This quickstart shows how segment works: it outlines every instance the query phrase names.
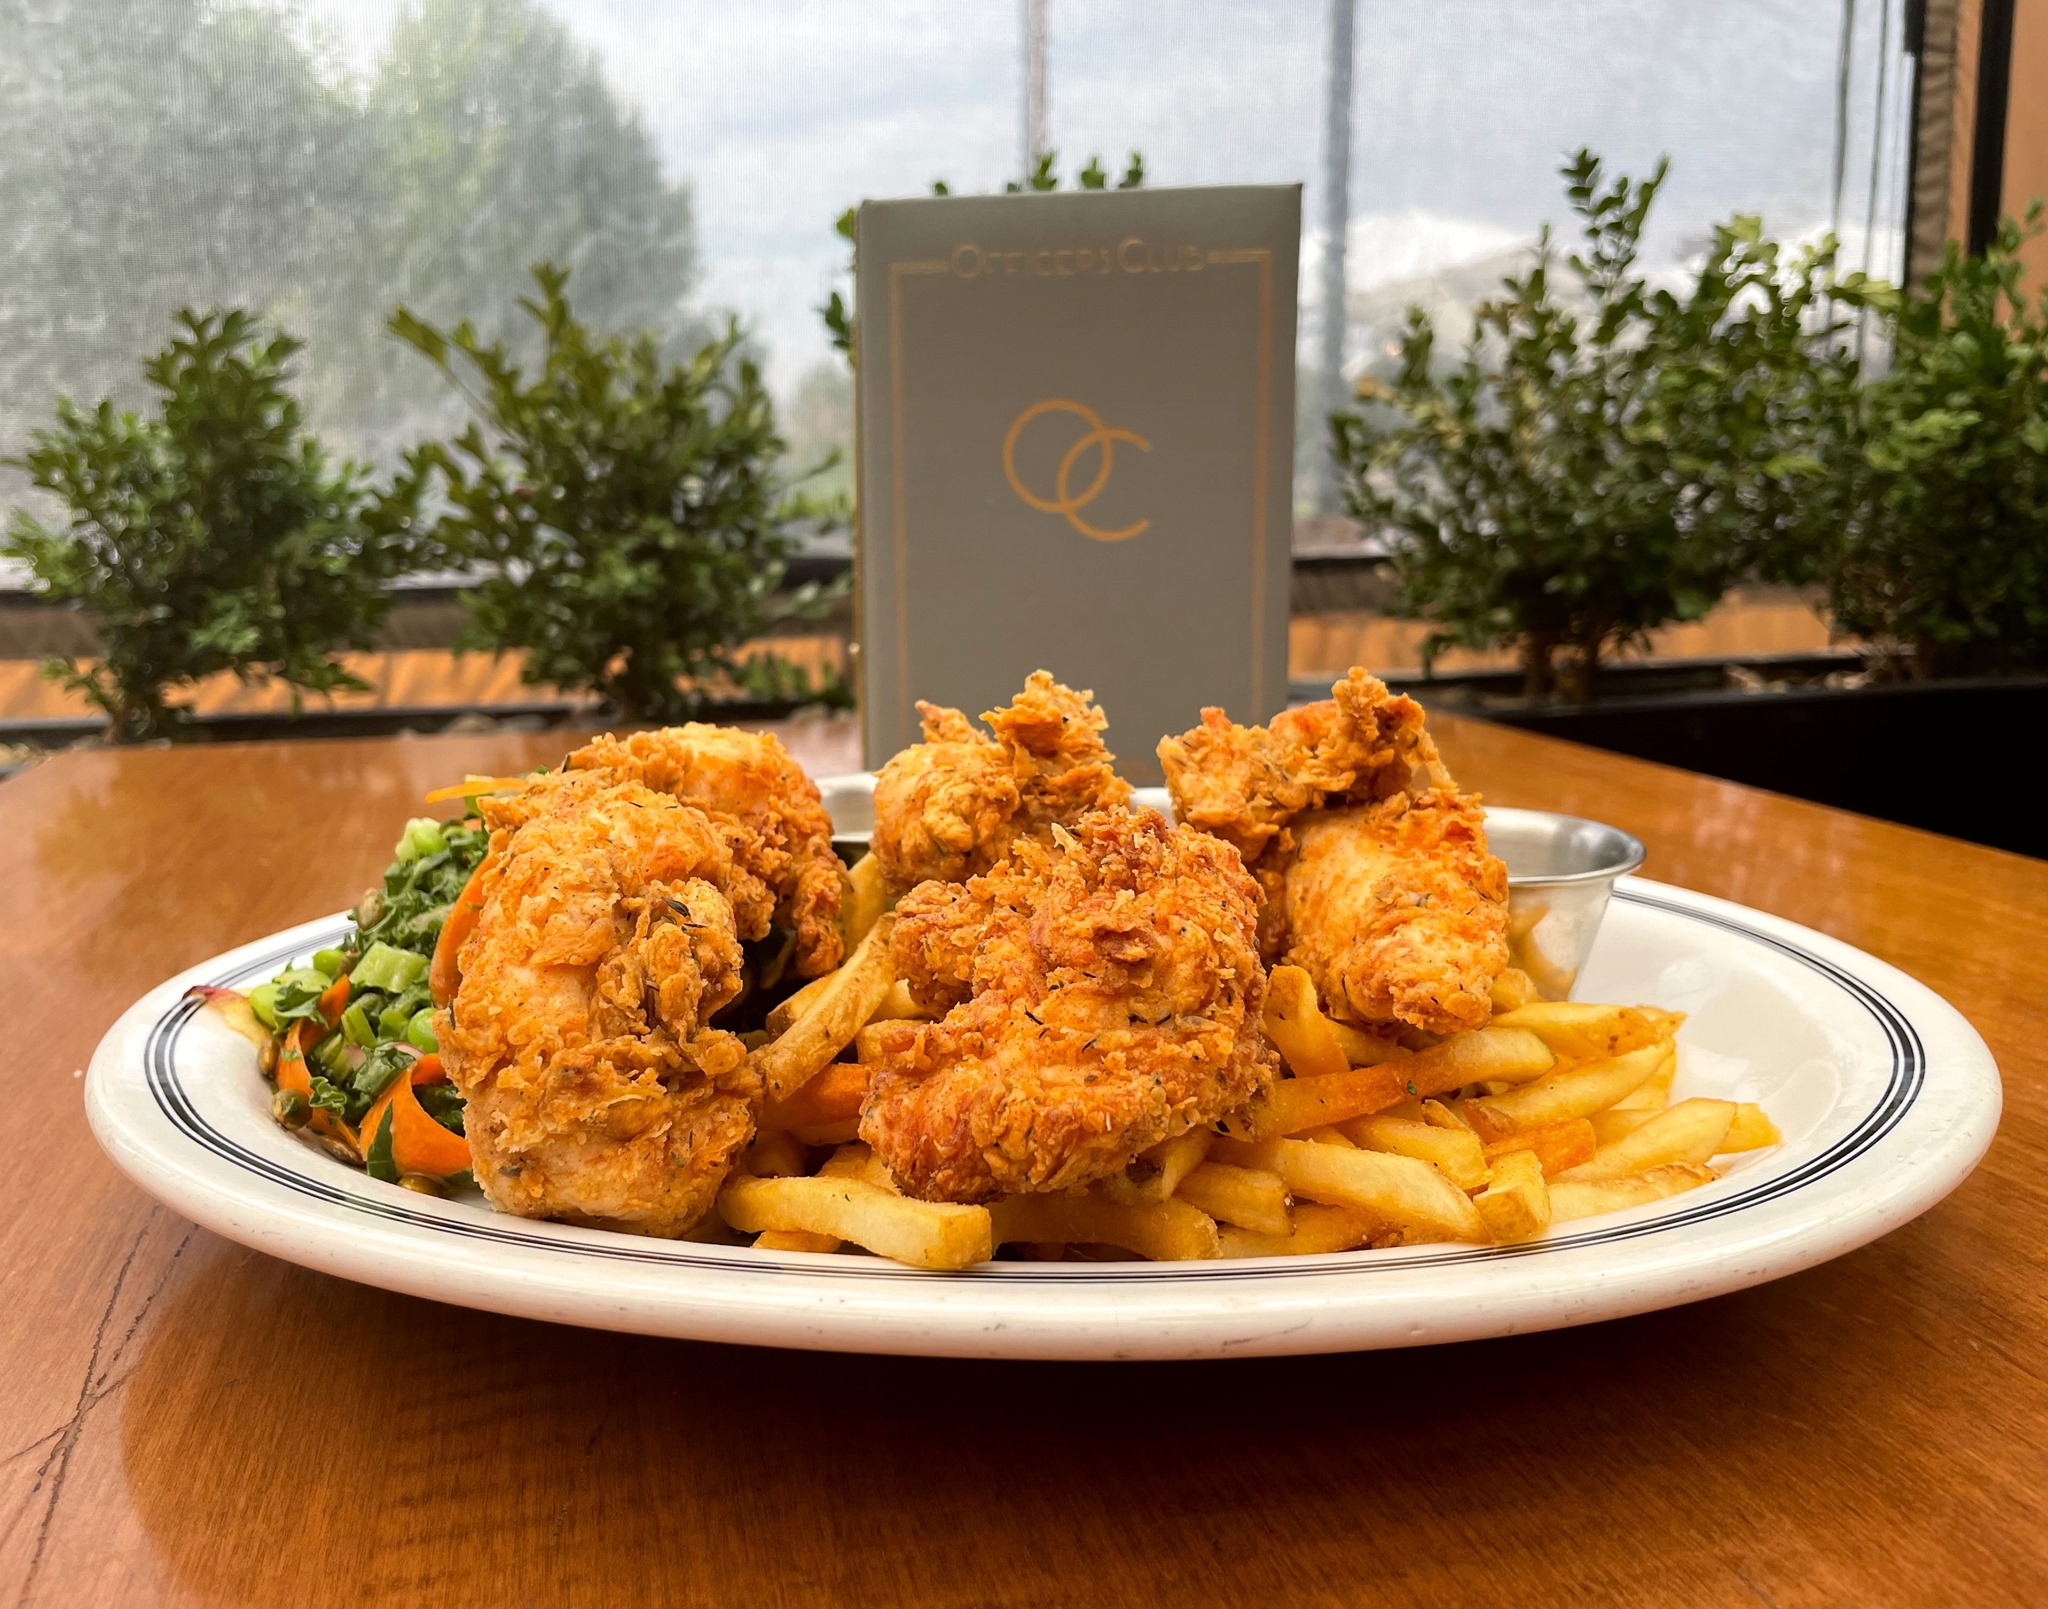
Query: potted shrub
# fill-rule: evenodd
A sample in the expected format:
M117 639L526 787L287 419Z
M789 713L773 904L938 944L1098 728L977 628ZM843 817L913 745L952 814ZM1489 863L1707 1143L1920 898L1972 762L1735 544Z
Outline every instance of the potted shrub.
M1392 379L1360 386L1362 410L1331 421L1354 512L1389 540L1400 610L1432 623L1427 656L1451 645L1515 650L1517 675L1425 676L1408 690L1495 720L2026 851L2048 854L2048 828L2026 812L1985 813L1953 786L1943 767L1901 763L1901 732L1931 732L1974 756L2009 752L2011 733L2048 715L2048 680L1934 681L1949 671L2039 668L2048 604L2043 396L2044 313L2017 294L2016 228L1975 264L1956 255L1913 297L1835 267L1832 241L1791 256L1743 217L1721 228L1683 291L1653 286L1637 265L1637 246L1663 167L1642 185L1607 181L1584 151L1564 171L1585 238L1560 275L1546 234L1532 267L1476 312L1473 337L1454 364L1440 363L1428 319L1412 314ZM1611 652L1664 623L1701 617L1732 583L1757 575L1821 584L1839 628L1871 642L1874 663L1860 669L1826 658L1775 666L1604 666ZM1899 325L1894 361L1883 377L1865 377L1841 331L1859 307Z
M609 714L631 722L694 719L735 689L773 706L847 699L843 681L814 682L794 665L741 648L778 624L820 610L832 600L816 585L778 594L795 542L792 505L776 470L783 450L769 394L735 327L679 365L665 359L654 334L599 334L576 320L566 294L568 271L545 264L534 269L539 298L520 303L539 325L543 355L529 375L501 343L484 343L466 323L444 332L401 307L390 328L466 393L479 418L452 441L425 444L410 457L414 474L438 473L447 507L435 529L450 551L482 567L458 647L525 650L524 680L595 693Z
M176 736L193 731L192 710L178 696L203 678L226 672L252 683L275 677L300 694L367 688L334 657L344 648L367 649L390 606L388 582L426 563L433 547L417 516L417 481L409 475L380 491L358 463L331 464L318 440L303 429L287 366L301 344L284 333L266 332L247 311L178 314L179 334L142 367L159 400L152 416L59 401L55 426L40 430L18 465L68 510L63 522L51 525L17 510L1 549L28 567L41 598L80 607L98 629L98 658L53 660L47 668L104 715L116 742Z
M2041 226L2038 202L2023 227L2007 219L1981 256L1966 256L1952 242L1941 265L1897 311L1888 370L1863 386L1850 439L1830 463L1827 537L1814 546L1810 568L1824 584L1836 627L1868 643L1880 674L1921 680L2048 671L2048 290L2031 302L2021 291L2020 247Z
M1748 216L1717 227L1701 268L1683 293L1655 285L1640 264L1641 236L1667 166L1640 183L1604 176L1598 159L1583 149L1562 169L1583 239L1561 264L1546 228L1530 266L1475 310L1472 334L1459 358L1443 366L1429 317L1411 310L1393 378L1360 382L1361 412L1333 417L1333 451L1346 472L1350 511L1389 539L1399 588L1397 610L1430 621L1424 672L1443 647L1512 648L1521 664L1524 696L1580 702L1594 694L1603 662L1661 625L1701 618L1771 550L1810 546L1811 503L1800 492L1822 469L1802 435L1805 422L1848 395L1853 367L1836 336L1851 307L1870 293L1861 276L1835 276L1832 240L1788 258Z

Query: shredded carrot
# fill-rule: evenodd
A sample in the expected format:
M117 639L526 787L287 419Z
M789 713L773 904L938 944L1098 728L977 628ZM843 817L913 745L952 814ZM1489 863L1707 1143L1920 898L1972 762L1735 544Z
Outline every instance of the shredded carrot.
M347 976L336 980L318 999L317 1008L324 1023L330 1030L338 1024L350 998L351 986Z
M393 1101L391 1154L394 1167L402 1174L418 1174L441 1180L470 1169L472 1161L467 1139L451 1132L427 1113L414 1092L414 1084L422 1082L417 1066L410 1077L393 1081L397 1091Z
M495 848L480 861L446 915L431 959L428 977L430 995L437 1006L446 1007L460 982L459 955L462 946L475 927L481 910L479 891L483 877L493 864Z
M438 803L485 794L518 790L527 784L529 778L499 778L484 776L471 776L463 782L434 789L424 796L427 803Z
M786 1099L766 1104L760 1115L759 1126L764 1130L810 1129L859 1118L874 1068L858 1062L834 1062Z
M294 1022L283 1040L276 1063L276 1083L279 1088L297 1093L310 1102L312 1094L311 1075L304 1058L312 1023L302 1019ZM308 1125L314 1133L343 1142L361 1156L361 1144L355 1131L324 1108L313 1107Z

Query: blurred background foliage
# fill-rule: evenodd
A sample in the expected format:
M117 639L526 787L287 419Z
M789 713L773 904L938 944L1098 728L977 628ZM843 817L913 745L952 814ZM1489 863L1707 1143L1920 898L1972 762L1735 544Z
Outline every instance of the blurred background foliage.
M0 442L18 442L55 395L135 397L135 356L161 342L164 316L175 307L232 304L260 308L305 338L315 355L303 387L308 419L381 457L457 411L432 373L385 335L386 316L401 301L431 319L475 318L481 335L531 349L534 335L513 312L531 263L548 259L574 269L586 315L609 328L648 329L679 351L711 333L688 306L698 267L688 187L665 178L649 134L609 88L594 54L529 0L423 0L399 13L387 47L364 80L328 59L289 13L252 5L186 0L0 0L0 218L7 220L9 286L0 298Z

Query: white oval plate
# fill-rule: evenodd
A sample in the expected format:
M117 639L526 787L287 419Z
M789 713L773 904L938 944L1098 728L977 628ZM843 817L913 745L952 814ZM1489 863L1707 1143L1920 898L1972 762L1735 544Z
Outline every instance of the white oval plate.
M1856 1248L1928 1209L1964 1179L1990 1143L2002 1105L1998 1071L1978 1034L1938 996L1890 966L1808 929L1707 897L1632 878L1619 885L1580 996L1686 1010L1677 1093L1761 1100L1784 1130L1782 1146L1728 1160L1724 1179L1656 1205L1564 1226L1544 1240L1504 1249L1441 1245L1301 1258L1170 1264L997 1263L959 1274L926 1274L866 1256L777 1253L659 1241L496 1215L477 1197L440 1202L370 1179L275 1125L252 1047L183 997L195 982L245 988L346 934L341 914L236 949L160 986L126 1011L94 1053L85 1095L99 1142L137 1184L196 1222L256 1249L326 1272L415 1295L533 1318L660 1335L801 1348L959 1356L1127 1359L1321 1352L1433 1343L1566 1326L1688 1302L1780 1277Z

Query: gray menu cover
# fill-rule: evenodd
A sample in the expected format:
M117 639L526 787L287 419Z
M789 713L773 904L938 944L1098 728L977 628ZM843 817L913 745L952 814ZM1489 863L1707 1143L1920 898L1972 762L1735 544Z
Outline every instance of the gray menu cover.
M925 199L865 203L857 232L859 536L856 560L864 747L871 767L917 737L915 699L957 705L972 715L1007 701L1036 667L1095 692L1109 717L1108 741L1132 781L1158 781L1157 738L1196 724L1203 705L1222 705L1239 721L1263 720L1285 704L1300 189L1298 185Z

